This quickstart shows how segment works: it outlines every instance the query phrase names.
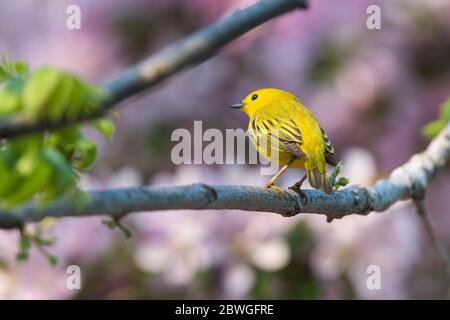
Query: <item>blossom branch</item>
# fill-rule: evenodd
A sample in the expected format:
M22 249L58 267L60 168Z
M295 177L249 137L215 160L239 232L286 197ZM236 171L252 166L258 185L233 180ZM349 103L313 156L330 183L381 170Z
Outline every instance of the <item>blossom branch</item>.
M105 115L107 111L114 107L119 103L159 83L165 79L189 66L198 64L208 59L224 46L248 31L278 16L298 8L306 8L306 0L262 0L244 9L237 10L233 14L223 18L211 25L176 42L138 64L130 68L118 77L103 86L109 97L102 105L98 112L72 120L56 122L43 121L35 123L24 120L4 121L0 123L0 138L9 138L35 132L56 129L71 123L91 120Z
M15 212L0 212L0 228L17 228L29 221L39 221L46 217L57 217L107 215L119 218L133 212L163 210L188 209L199 210L232 209L248 211L270 212L275 213L288 217L303 213L312 213L325 215L328 220L336 219L353 214L366 215L373 211L382 212L398 201L409 199L423 199L429 182L439 169L443 167L450 161L450 123L430 144L424 152L415 155L406 163L393 171L388 179L378 181L373 187L365 188L357 186L349 187L329 195L316 190L304 190L308 200L304 205L301 198L293 191L289 190L282 193L260 187L248 186L214 185L197 184L180 186L169 186L165 187L153 186L138 187L89 192L90 200L84 204L74 204L66 199L61 199L48 207L44 208L34 205L28 205Z

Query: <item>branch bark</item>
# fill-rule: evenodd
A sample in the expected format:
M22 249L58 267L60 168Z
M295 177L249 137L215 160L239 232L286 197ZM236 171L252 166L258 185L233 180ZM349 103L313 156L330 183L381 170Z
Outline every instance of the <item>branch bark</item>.
M51 122L47 121L32 123L22 120L0 122L0 138L10 138L36 132L56 129L72 123L87 121L104 116L106 112L128 98L154 86L165 79L189 66L201 63L211 57L221 48L248 31L278 16L298 8L306 8L307 0L262 0L253 5L235 12L231 15L223 18L213 24L178 41L129 69L115 79L104 85L105 91L109 94L109 98L103 103L98 112L72 121Z
M0 212L0 228L19 228L29 221L38 221L50 216L55 217L107 215L120 218L132 212L162 210L187 209L201 210L208 209L233 209L249 211L272 212L286 217L290 217L302 213L312 213L325 215L328 220L341 218L353 214L366 215L373 211L382 212L398 201L402 200L423 198L429 182L439 169L443 168L450 160L450 123L444 130L432 141L424 152L415 155L406 163L393 171L387 180L380 180L372 187L366 188L354 186L342 190L329 195L316 190L305 190L308 201L303 205L301 199L295 192L290 190L280 193L260 187L246 186L228 186L220 185L214 186L202 184L163 187L153 186L118 189L104 191L90 192L90 201L82 205L75 205L66 199L62 199L43 209L35 205L29 205L15 212Z

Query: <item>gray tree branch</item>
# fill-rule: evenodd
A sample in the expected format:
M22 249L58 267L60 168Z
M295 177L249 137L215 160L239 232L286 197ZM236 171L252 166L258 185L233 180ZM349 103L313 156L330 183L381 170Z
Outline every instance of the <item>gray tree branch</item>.
M103 103L98 112L70 121L52 122L44 121L33 123L22 120L6 121L0 122L0 138L9 138L36 132L59 128L71 123L91 120L105 115L106 112L128 98L154 86L170 76L189 66L201 63L211 57L221 48L248 31L278 16L298 8L305 8L307 0L262 0L244 9L238 10L231 15L223 18L211 25L176 42L138 64L130 68L115 79L104 85L105 91L109 94L109 98Z
M133 212L161 210L190 209L199 210L210 209L230 209L276 213L286 217L290 217L302 213L312 213L325 215L330 220L353 214L366 215L373 211L383 212L397 201L409 199L423 199L429 182L439 169L443 167L449 162L450 154L450 123L429 145L425 151L415 155L406 163L393 171L386 180L380 180L372 187L366 188L354 186L342 190L329 195L316 190L305 190L308 201L303 205L300 197L293 191L289 190L282 193L255 186L208 185L200 184L162 187L152 186L117 189L103 191L89 192L90 200L84 204L75 204L66 199L62 199L43 209L35 205L28 205L15 212L0 212L0 228L17 228L29 221L39 221L46 217L55 217L107 215L119 218Z

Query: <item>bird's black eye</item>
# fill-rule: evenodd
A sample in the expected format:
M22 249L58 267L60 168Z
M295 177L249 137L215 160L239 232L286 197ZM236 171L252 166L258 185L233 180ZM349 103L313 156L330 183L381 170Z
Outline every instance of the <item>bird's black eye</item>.
M251 98L251 100L255 100L259 97L258 96L257 94L253 94Z

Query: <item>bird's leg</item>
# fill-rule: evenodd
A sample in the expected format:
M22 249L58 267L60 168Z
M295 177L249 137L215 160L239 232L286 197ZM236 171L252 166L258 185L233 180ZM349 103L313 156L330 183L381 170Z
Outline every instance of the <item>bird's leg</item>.
M307 175L306 174L300 179L302 180L300 180L290 187L288 188L292 190L293 190L297 192L300 192L301 191L301 187L303 183L306 179Z
M304 206L307 202L307 198L305 193L301 188L302 185L305 180L306 180L307 176L306 173L302 178L302 179L297 182L293 185L288 188L296 192L300 195L302 203Z
M281 168L269 181L266 185L266 188L269 188L275 190L279 192L283 192L283 190L275 185L276 180L287 170L289 166L295 159L296 158L292 158L292 159L288 161L288 163Z
M286 164L270 179L266 185L266 188L269 188L279 192L283 192L283 190L275 185L276 180L287 170L288 166L288 164Z

